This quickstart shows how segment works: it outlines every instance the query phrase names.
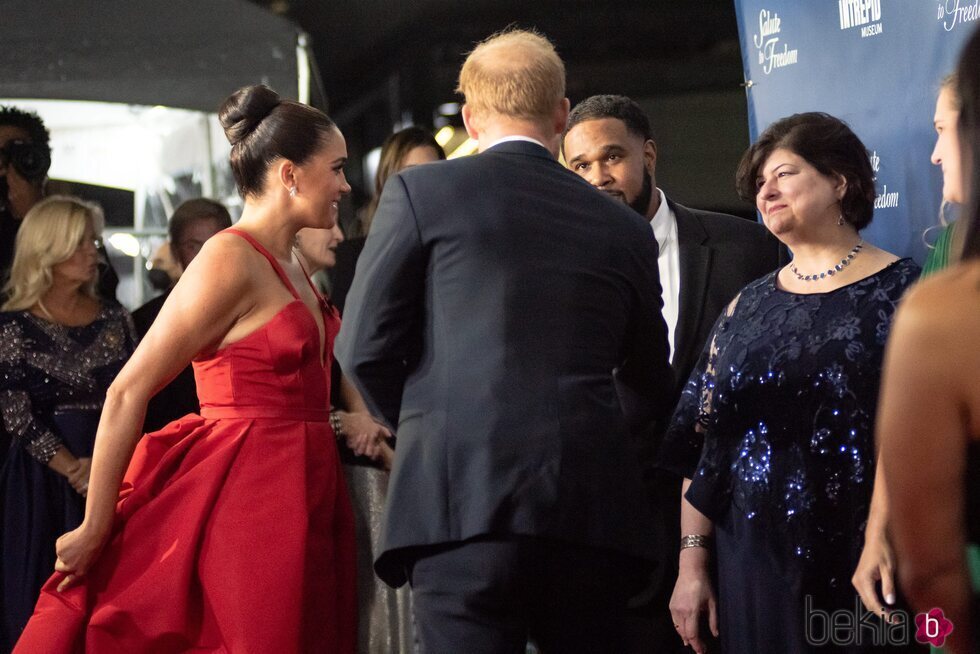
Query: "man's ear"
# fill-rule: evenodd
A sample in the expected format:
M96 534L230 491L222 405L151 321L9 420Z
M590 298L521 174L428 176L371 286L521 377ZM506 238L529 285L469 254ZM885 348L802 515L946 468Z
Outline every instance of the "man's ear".
M644 165L647 171L652 177L655 176L655 172L657 160L657 148L655 142L651 139L649 139L644 142L643 151Z
M554 125L555 133L560 135L563 134L567 125L570 111L570 102L568 98L563 98L558 107L556 108L554 116Z
M471 108L468 104L464 104L461 109L461 113L466 131L469 137L476 141L479 141L479 134L482 129L482 125L479 117L474 114Z

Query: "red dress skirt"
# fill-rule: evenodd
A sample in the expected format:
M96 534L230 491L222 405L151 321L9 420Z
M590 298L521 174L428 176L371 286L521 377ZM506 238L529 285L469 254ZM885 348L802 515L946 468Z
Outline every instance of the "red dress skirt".
M223 652L236 653L353 652L356 631L355 554L353 518L333 434L328 422L330 352L340 323L335 311L324 304L327 361L320 362L318 325L276 261L245 233L232 230L246 238L268 259L296 299L259 330L194 364L202 415L189 415L141 439L122 485L113 532L97 562L79 584L60 594L56 589L64 575L55 574L44 586L34 614L14 649L17 654L63 652L126 653Z

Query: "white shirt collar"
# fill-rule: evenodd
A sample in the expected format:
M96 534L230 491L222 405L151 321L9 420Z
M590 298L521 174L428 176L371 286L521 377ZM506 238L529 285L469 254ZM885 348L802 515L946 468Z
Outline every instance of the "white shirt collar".
M658 209L650 223L659 245L663 248L666 243L670 241L676 229L676 219L669 207L664 192L657 187L660 201Z
M506 136L490 143L484 150L488 150L502 143L516 141L524 141L536 144L548 150L547 146L534 138L522 135L512 135L510 136Z

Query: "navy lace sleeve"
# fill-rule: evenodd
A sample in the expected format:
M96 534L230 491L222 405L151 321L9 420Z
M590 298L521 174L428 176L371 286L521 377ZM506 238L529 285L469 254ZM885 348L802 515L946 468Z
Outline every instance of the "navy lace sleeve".
M719 339L724 340L731 314L740 299L738 295L717 319L698 361L682 390L680 398L669 423L658 457L659 466L687 479L693 477L702 453L704 441L704 433L709 421L711 398L715 382L715 365L718 353Z
M714 522L734 510L772 535L773 547L784 555L811 562L822 560L819 552L860 548L869 506L875 466L874 425L884 347L896 306L908 286L916 280L919 269L910 259L903 259L864 279L827 293L795 294L777 288L774 273L745 286L731 314L718 320L709 350L688 382L665 439L664 463L692 480L686 498Z

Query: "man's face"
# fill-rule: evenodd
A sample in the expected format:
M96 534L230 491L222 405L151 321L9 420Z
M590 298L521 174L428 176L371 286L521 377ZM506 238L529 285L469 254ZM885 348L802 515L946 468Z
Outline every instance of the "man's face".
M11 212L16 219L22 219L29 209L40 200L42 195L40 185L31 182L23 178L13 166L0 164L0 176L5 177L9 188L8 196L0 204L7 204ZM7 125L0 125L0 149L4 148L8 142L16 140L30 141L30 136L23 128Z
M180 242L172 244L172 248L177 260L185 271L192 260L200 251L206 241L222 229L216 220L209 218L202 219L193 221L186 225L181 236Z
M598 189L625 203L644 216L648 213L653 190L656 159L656 149L654 143L630 132L621 120L614 118L602 118L582 122L573 127L564 137L564 155L569 168Z

